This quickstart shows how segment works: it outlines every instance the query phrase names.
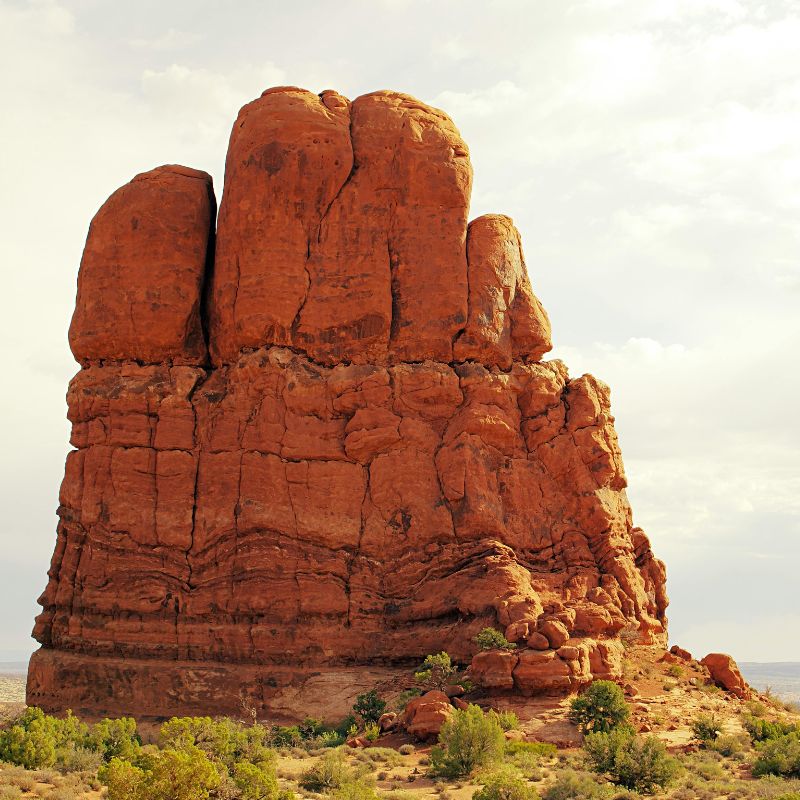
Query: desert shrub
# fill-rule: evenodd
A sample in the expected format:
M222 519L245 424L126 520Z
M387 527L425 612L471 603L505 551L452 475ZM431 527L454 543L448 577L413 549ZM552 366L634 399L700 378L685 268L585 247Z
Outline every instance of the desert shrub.
M188 747L196 747L208 755L212 761L220 761L230 772L236 763L243 761L251 763L273 762L274 754L268 745L272 743L273 733L261 724L246 725L228 718L213 719L206 717L182 717L170 719L162 725L159 734L159 742L164 749L182 749Z
M386 706L386 702L380 698L376 690L373 689L366 693L358 695L353 706L353 712L360 717L365 725L371 723L376 723L385 710Z
M547 742L539 742L517 741L512 740L505 743L505 750L506 754L511 756L523 753L533 754L542 757L551 757L556 755L558 751L555 745Z
M37 781L33 773L21 767L9 766L4 766L0 772L0 785L7 785L16 787L25 792L31 792L35 789Z
M315 718L307 717L300 723L298 727L301 737L306 740L316 738L326 731L326 727L323 722Z
M309 791L320 792L327 792L338 788L344 783L355 779L352 769L347 766L343 750L331 750L321 757L317 763L301 775L299 782L300 786Z
M405 690L398 695L394 702L394 708L399 713L403 712L410 701L414 698L419 696L423 693L420 688L414 687Z
M112 719L104 719L94 725L90 732L89 739L91 748L99 753L106 762L115 757L131 760L137 756L141 743L141 739L138 734L135 719L127 717Z
M220 784L222 777L220 772L204 751L192 745L187 745L181 749L165 749L141 754L138 765L115 757L98 772L100 779L108 788L108 800L206 800Z
M469 775L474 769L490 767L499 761L504 751L505 739L503 731L494 715L486 715L477 705L470 705L467 709L454 711L450 717L444 724L439 735L439 744L431 750L431 765L433 773L447 777L459 777Z
M345 736L334 730L335 731L324 731L319 738L319 744L323 747L337 747L345 743Z
M348 780L343 783L332 792L332 795L335 800L378 800L378 796L372 783L363 778Z
M764 718L748 715L743 718L743 724L753 742L760 742L781 737L794 732L798 732L798 726L790 723L777 720L771 720Z
M380 728L377 723L366 723L364 730L364 736L368 742L372 742L377 741L380 735Z
M587 736L583 746L596 772L608 774L613 782L630 789L645 793L652 793L657 787L667 787L677 775L680 768L678 762L667 754L664 744L655 736L642 737L636 736L630 728L623 726L606 733L594 733Z
M264 762L257 764L246 762L239 762L234 767L231 777L240 794L241 800L272 800L278 796L278 786L274 766L271 762Z
M103 762L103 758L102 753L85 746L70 744L69 746L58 749L56 756L55 766L61 773L82 772L96 772Z
M450 655L443 651L437 654L431 654L426 657L419 669L415 674L415 679L429 689L443 690L445 686L453 683L458 671L456 666L452 664Z
M414 753L416 749L413 744L405 744L399 747L399 752L403 755L410 755Z
M384 747L370 747L362 750L358 753L362 760L371 764L385 764L389 766L396 766L403 762L399 754L395 749Z
M66 717L62 719L47 715L39 708L31 707L25 709L11 725L0 731L0 760L30 769L52 766L56 761L58 751L77 746L83 747L87 744L88 726L81 722L68 711Z
M271 732L273 744L278 747L295 747L299 745L303 739L298 726L274 726Z
M785 735L767 739L758 745L758 752L753 767L753 776L773 775L800 778L800 734L793 732Z
M744 707L747 709L748 713L754 717L762 717L766 715L767 709L763 703L757 700L749 700L744 703Z
M684 669L681 665L677 664L670 664L666 671L669 676L676 679L682 677L684 673Z
M490 711L489 713L495 717L502 730L507 731L519 729L519 720L516 714L511 711L499 711L501 712Z
M734 734L730 735L721 735L715 740L708 745L711 749L725 757L739 757L749 748L749 738L744 734Z
M695 738L704 743L709 743L715 741L720 735L722 727L722 721L714 714L701 714L694 719L691 725Z
M9 785L4 786L0 786L0 800L20 800L24 797L21 789L15 786Z
M354 714L351 713L346 716L335 726L334 730L344 736L346 736L353 725L357 725L357 720Z
M473 793L473 800L539 800L539 794L518 774L514 770L504 769L484 775L481 779L482 788Z
M499 649L514 650L517 645L508 641L503 633L490 627L486 627L473 638L475 642L481 650Z
M609 797L611 793L608 786L599 784L592 776L584 773L578 773L572 770L565 770L557 775L555 781L542 793L542 800L604 800Z
M506 761L522 772L528 778L532 780L539 780L542 776L540 765L541 758L552 756L557 752L554 745L548 743L517 741L507 741L505 745L505 757Z
M571 703L570 719L579 726L584 734L610 731L624 723L628 720L630 712L621 687L610 681L600 680L593 682L583 694L573 699Z

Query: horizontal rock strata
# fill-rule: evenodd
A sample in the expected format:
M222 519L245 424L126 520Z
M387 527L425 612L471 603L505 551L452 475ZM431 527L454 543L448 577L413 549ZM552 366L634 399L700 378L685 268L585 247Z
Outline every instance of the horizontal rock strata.
M484 626L496 627L520 645L513 664L487 664L487 680L527 693L562 691L620 672L620 630L645 641L665 640L665 570L632 520L607 387L590 375L571 380L562 362L540 360L551 347L549 321L530 284L518 233L509 218L490 214L466 224L472 173L466 146L445 114L405 95L381 91L350 102L338 94L279 87L243 108L232 131L218 225L210 180L206 174L170 165L139 176L113 194L91 222L69 341L82 367L68 388L72 443L60 496L58 539L35 633L43 646L32 662L28 698L52 710L72 704L63 680L73 672L98 685L125 668L128 689L96 701L102 713L143 713L149 675L173 676L178 709L187 663L232 681L254 669L267 687L269 668L342 669L357 665L406 666L442 648L464 662L474 654L473 636ZM229 711L227 693L214 690L198 705L187 693L186 713ZM275 694L264 690L257 701L268 710ZM79 707L91 711L89 687Z

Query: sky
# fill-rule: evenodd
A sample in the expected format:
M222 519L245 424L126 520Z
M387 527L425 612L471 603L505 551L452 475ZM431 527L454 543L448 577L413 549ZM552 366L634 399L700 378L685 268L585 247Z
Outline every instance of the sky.
M137 173L168 162L210 171L220 197L226 144L237 109L272 85L297 85L317 91L332 87L352 98L375 89L400 89L448 112L469 144L475 175L471 214L507 213L520 229L533 286L552 318L555 351L575 377L588 371L610 384L636 525L643 527L668 568L670 638L698 655L722 650L744 661L800 661L800 369L800 57L800 2L719 0L358 0L277 2L184 0L114 3L97 0L0 0L0 256L3 284L0 330L2 448L0 466L0 661L24 658L36 647L29 635L55 539L57 495L68 445L65 396L68 379L78 370L66 345L79 261L90 218L110 193Z

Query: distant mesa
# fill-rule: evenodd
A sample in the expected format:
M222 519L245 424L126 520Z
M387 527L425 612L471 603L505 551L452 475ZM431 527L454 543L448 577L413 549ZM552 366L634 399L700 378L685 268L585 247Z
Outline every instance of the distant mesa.
M108 199L90 224L69 341L81 368L67 390L73 439L60 495L58 539L34 634L42 645L31 661L27 701L51 711L148 716L236 713L243 699L273 718L311 714L318 699L331 714L347 691L362 690L442 649L464 663L476 655L475 633L493 626L518 646L510 655L481 656L475 666L488 686L526 694L573 692L596 677L620 677L624 637L643 643L666 644L665 569L632 519L607 387L589 374L572 380L561 361L541 361L551 347L549 319L532 289L518 232L508 217L490 214L467 223L472 174L467 145L448 116L407 95L383 90L350 101L336 93L279 87L243 107L232 129L219 216L209 175L182 166L165 166L137 176Z

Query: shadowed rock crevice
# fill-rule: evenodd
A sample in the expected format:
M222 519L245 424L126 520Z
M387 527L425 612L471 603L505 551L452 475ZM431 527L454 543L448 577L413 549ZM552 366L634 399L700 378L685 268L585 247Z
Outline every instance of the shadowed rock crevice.
M154 715L152 684L173 686L170 704L184 713L232 713L238 706L228 687L245 679L267 708L285 703L286 669L309 672L372 665L400 668L443 648L464 662L475 653L474 634L493 626L519 645L518 658L502 680L524 693L573 690L594 677L617 675L621 667L620 629L635 629L640 642L665 641L665 570L632 520L607 387L589 375L571 380L561 361L540 361L551 346L549 319L531 289L518 232L508 217L488 214L466 225L472 174L466 146L447 115L399 92L376 92L351 102L337 94L281 87L244 106L232 130L216 241L210 178L182 167L161 167L115 192L92 223L82 264L70 340L82 368L69 384L68 403L73 442L60 495L58 538L35 635L43 645L32 661L28 698L47 708ZM202 695L183 680L189 663L205 681ZM208 353L199 308L206 309Z

